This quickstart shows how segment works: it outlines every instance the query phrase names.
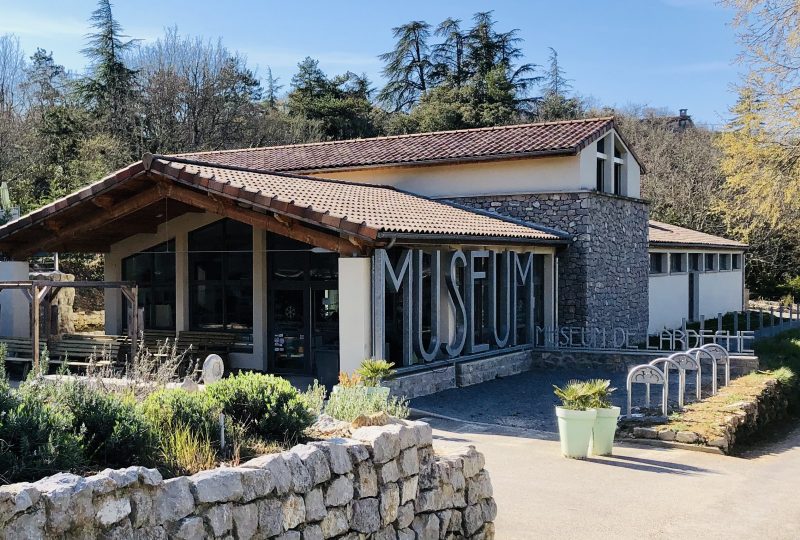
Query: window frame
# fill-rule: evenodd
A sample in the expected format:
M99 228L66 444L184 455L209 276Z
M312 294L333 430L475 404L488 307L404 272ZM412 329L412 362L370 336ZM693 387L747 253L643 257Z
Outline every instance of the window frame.
M138 309L144 308L145 318L143 329L160 330L175 330L177 317L177 265L175 245L175 237L123 257L120 261L120 272L123 281L132 281L136 283L138 291ZM144 304L145 298L157 290L162 292L171 290L170 302L165 304L172 307L172 319L170 324L166 326L156 326L151 323L153 318L148 311L148 306ZM146 281L127 275L128 262L143 256L148 257L151 271L150 279ZM171 279L156 278L155 272L156 266L156 258L156 256L171 255L172 262L171 267ZM127 312L128 300L123 295L123 310ZM127 318L123 316L123 329L127 329Z
M720 253L718 256L718 265L719 271L723 272L732 271L732 258L731 253ZM728 261L724 266L723 261Z
M739 253L733 253L731 259L732 263L731 268L732 271L741 271L742 269L743 254Z
M704 272L719 272L719 259L717 253L704 253ZM713 262L711 266L709 267L708 261L710 256Z
M649 252L649 275L659 276L660 275L668 275L668 268L669 264L667 261L665 264L665 259L668 253L664 252ZM660 261L660 267L658 271L654 271L654 257L658 257Z
M688 266L688 254L680 252L669 252L669 272L671 275L686 274ZM673 263L674 259L679 261L679 268L675 271Z

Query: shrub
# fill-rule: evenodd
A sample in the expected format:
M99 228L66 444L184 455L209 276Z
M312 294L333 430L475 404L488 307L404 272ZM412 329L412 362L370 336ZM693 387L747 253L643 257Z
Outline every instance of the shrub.
M93 385L74 382L63 382L56 385L42 384L37 387L56 387L54 394L54 406L62 407L72 413L72 432L81 437L84 454L88 462L101 466L122 467L132 464L150 465L154 462L155 446L155 435L150 425L132 398L108 393ZM38 391L28 391L32 395L37 395Z
M362 383L361 377L356 373L352 374L352 375L345 372L340 372L338 376L338 385L341 387L353 387L361 385Z
M286 380L279 377L249 372L244 372L210 384L206 386L206 392L221 405L223 412L234 422L247 426L249 433L273 440L291 440L299 438L306 427L310 426L314 419L306 406L306 402L297 390Z
M7 483L37 480L45 476L68 470L77 470L85 464L79 436L73 432L71 415L65 411L61 411L50 403L41 400L32 394L16 395L5 382L2 391L2 410L0 410L0 481Z
M362 378L364 386L374 387L379 385L381 381L392 375L396 371L392 369L394 364L384 360L368 359L363 361L356 373Z
M377 392L370 387L361 387L341 388L329 398L325 411L330 416L339 420L351 422L360 415L366 415L381 412L385 412L391 416L402 418L408 417L409 413L407 400L395 397L389 398L385 393Z
M141 409L144 415L153 426L159 434L169 432L175 427L181 426L190 428L194 431L202 431L212 440L218 440L218 417L222 407L209 395L205 392L187 392L181 388L159 390L149 395L141 404Z
M314 417L318 417L322 412L327 394L326 388L315 379L312 384L308 386L306 391L300 394L305 401L306 407L312 415Z
M161 458L168 473L173 476L194 474L198 472L212 468L216 465L216 453L208 434L202 431L195 431L188 425L177 424L164 431L160 439Z

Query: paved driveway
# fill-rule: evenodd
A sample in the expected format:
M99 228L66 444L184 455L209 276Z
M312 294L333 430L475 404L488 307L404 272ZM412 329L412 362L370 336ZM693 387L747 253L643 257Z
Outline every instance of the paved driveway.
M682 450L627 445L618 447L614 457L578 461L561 458L555 434L504 427L479 425L432 418L427 420L434 426L435 446L441 448L474 444L486 457L486 466L492 478L498 509L496 528L498 540L535 539L646 539L657 538L748 539L799 539L800 533L800 426L775 441L746 452L742 457L729 457Z

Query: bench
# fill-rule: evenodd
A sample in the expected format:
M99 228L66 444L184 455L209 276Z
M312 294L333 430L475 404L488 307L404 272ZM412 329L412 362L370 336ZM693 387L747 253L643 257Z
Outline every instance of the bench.
M144 330L142 338L144 347L151 352L155 354L166 341L174 342L176 338L176 334L174 330Z
M69 366L86 367L90 365L89 359L94 358L95 364L100 366L118 364L121 346L126 343L127 338L123 336L88 335L68 334L59 339L51 341L48 351L51 364L61 364L65 363Z
M23 378L27 375L32 363L32 342L30 338L22 337L0 337L0 342L5 343L6 347L6 363L22 364L23 374ZM40 344L40 356L46 347L46 343L42 341Z
M177 342L177 350L182 351L192 348L188 355L201 361L209 354L216 354L220 356L227 368L229 355L232 348L236 340L236 335L230 333L218 332L186 331L182 331L178 333Z

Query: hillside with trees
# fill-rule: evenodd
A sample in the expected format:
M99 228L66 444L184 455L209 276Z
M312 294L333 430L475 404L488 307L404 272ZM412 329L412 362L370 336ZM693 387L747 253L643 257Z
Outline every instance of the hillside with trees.
M622 111L593 106L575 90L555 49L544 50L541 65L524 57L519 30L506 28L488 12L477 12L470 20L412 21L391 30L395 47L379 55L385 84L380 87L358 72L326 74L314 58L300 59L292 80L279 82L268 68L259 74L238 51L230 50L220 39L182 34L177 27L167 28L159 38L145 43L126 35L108 0L101 0L88 20L89 32L83 52L89 65L85 73L72 73L58 62L58 51L23 51L15 35L0 35L0 182L7 183L13 203L25 212L53 200L141 157L144 152L170 153L273 145L616 114L623 132L648 171L642 178L642 195L651 202L652 218L746 241L752 245L746 277L752 292L773 297L791 292L800 297L800 182L798 174L800 85L798 9L791 1L726 0L737 12L745 62L751 72L739 89L740 96L727 129L715 132L702 126L676 124L674 112L635 106ZM99 265L87 266L85 258L73 258L78 272L97 272Z

